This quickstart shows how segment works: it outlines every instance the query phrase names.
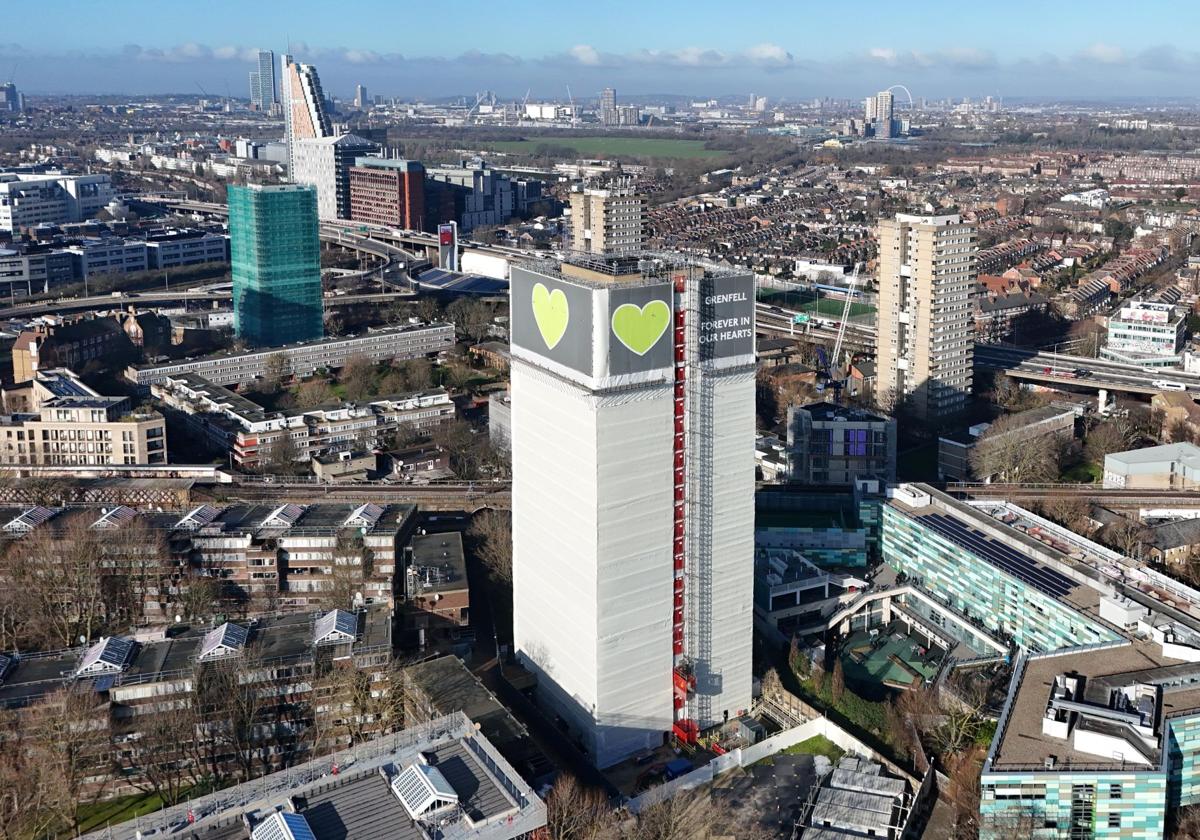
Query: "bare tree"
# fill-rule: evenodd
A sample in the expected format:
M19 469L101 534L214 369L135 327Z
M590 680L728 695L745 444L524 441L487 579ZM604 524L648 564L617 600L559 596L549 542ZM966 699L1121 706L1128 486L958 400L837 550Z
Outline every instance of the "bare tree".
M844 672L841 656L835 658L832 674L830 690L832 699L835 704L840 702L844 694L846 686Z
M88 527L82 516L75 516L58 527L42 527L25 536L6 556L7 574L14 588L21 592L25 618L24 627L31 641L41 647L71 647L81 637L88 641L105 629L107 607L102 575L96 573L98 550L96 532Z
M1104 421L1099 423L1088 432L1085 440L1084 449L1086 455L1091 461L1102 464L1106 455L1125 450L1129 444L1129 440L1124 430L1115 421Z
M337 398L332 387L325 379L311 379L300 384L297 389L297 404L302 408L311 408L332 402Z
M98 799L102 792L102 786L88 783L93 776L104 776L108 765L111 739L107 711L89 685L73 684L62 688L46 697L31 710L29 726L34 746L34 760L42 764L51 783L46 793L46 803L74 833L78 833L78 811L80 807Z
M38 761L40 748L33 733L16 711L2 710L0 714L0 840L17 840L54 835L54 829L62 827L54 795L58 787L58 780L53 777L51 769Z
M508 584L512 582L512 537L511 516L506 512L486 510L474 515L468 534L474 543L476 554L496 579Z
M1066 527L1076 533L1087 535L1094 529L1090 517L1089 503L1078 495L1049 497L1041 503L1041 510L1042 514L1053 521Z
M125 728L122 750L115 763L119 772L138 789L157 795L165 805L177 804L188 787L194 774L190 771L193 759L187 746L195 736L195 719L190 697L165 700L151 713L136 716Z
M366 399L374 393L375 385L375 366L367 356L358 355L349 358L339 373L339 380L344 387L346 395L350 400L359 400Z
M563 774L558 777L546 799L547 817L547 831L551 840L600 840L611 836L615 831L617 820L616 813L601 791L581 787L573 775Z
M997 476L1000 480L1030 482L1047 482L1057 478L1059 449L1056 436L1024 432L1019 415L1006 415L995 421L971 448L969 458L971 469L977 479L984 480Z
M637 814L634 823L624 835L629 840L707 840L719 833L723 834L728 820L728 815L720 813L706 792L681 792L672 797L647 806Z
M436 299L432 297L423 297L417 300L415 309L417 317L422 321L427 322L433 322L439 320L442 316L442 310L440 305Z
M1123 517L1118 521L1105 527L1100 534L1102 541L1114 549L1127 556L1134 557L1140 557L1142 548L1149 538L1148 529L1141 523L1132 519Z

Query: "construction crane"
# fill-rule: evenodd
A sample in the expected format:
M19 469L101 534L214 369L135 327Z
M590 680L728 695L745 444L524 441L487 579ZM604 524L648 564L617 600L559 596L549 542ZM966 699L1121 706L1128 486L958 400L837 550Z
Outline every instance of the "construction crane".
M818 383L817 390L822 392L827 385L833 388L835 396L835 402L840 402L842 390L845 385L844 379L835 377L839 367L844 338L858 276L858 266L856 262L845 296L845 299L831 358L826 354L824 347L817 347L817 353L820 365L819 373L825 381Z
M572 94L569 85L567 83L566 88L570 105L570 110L571 116L570 121L572 125L578 125L579 120Z

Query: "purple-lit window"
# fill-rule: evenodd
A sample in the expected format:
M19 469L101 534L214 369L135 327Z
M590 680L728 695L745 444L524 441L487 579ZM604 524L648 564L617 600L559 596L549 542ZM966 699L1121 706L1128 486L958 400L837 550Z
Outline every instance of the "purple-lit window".
M867 456L868 431L860 429L848 429L844 431L844 437L845 451L848 456Z

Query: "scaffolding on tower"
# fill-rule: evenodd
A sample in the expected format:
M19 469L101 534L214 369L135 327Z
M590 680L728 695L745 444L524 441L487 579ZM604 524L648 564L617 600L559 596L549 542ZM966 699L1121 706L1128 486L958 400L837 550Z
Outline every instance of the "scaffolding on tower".
M705 318L704 270L691 266L675 275L674 377L674 586L672 619L674 734L681 743L696 744L701 726L711 720L709 692L697 690L711 660L711 544L713 384L705 374L698 339L700 324Z

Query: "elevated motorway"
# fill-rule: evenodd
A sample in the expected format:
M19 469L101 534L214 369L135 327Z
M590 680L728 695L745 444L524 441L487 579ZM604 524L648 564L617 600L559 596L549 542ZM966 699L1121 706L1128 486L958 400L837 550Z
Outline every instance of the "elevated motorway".
M1165 390L1154 385L1155 381L1163 380L1180 384L1187 393L1194 398L1200 397L1200 375L1174 370L1155 370L1107 360L1039 351L995 344L976 344L974 350L974 364L977 369L999 371L1016 380L1041 384L1068 390L1090 392L1110 392L1152 396ZM1076 375L1076 371L1087 371L1086 375Z
M83 298L67 298L0 308L0 317L10 318L33 317L40 315L122 308L131 305L139 306L200 303L211 302L229 302L233 296L229 290L180 289L175 290L91 296ZM386 292L341 295L323 298L325 309L357 303L382 302L411 297L416 294L408 289Z

